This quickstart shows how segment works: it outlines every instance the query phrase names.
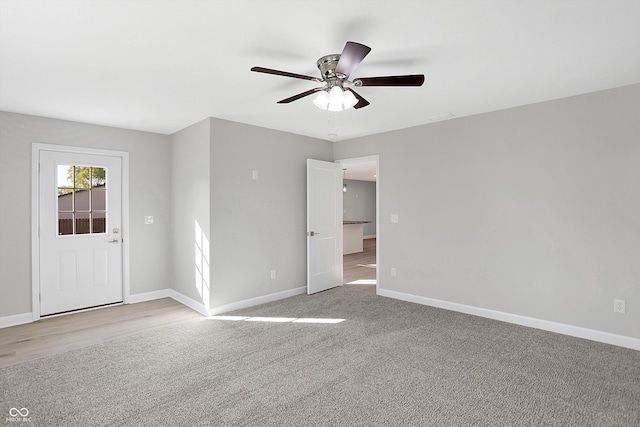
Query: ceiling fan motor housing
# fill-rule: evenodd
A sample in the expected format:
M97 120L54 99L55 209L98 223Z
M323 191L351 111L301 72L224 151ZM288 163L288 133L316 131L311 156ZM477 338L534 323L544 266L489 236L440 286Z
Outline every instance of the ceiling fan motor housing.
M317 66L320 72L324 79L336 77L335 70L341 56L340 54L333 54L331 55L327 55L320 58L317 62Z

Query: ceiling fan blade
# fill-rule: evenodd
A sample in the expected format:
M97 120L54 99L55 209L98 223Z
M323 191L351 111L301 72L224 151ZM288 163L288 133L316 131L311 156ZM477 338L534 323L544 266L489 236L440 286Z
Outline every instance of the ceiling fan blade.
M321 81L321 79L314 77L298 74L282 71L260 67L251 67L251 71L263 73L276 75L295 78L308 80L315 81Z
M367 106L371 104L370 103L360 95L350 88L345 89L348 90L354 94L354 95L358 100L358 101L354 106L353 108L356 109L362 108Z
M319 91L323 89L324 88L315 88L298 94L288 98L279 101L276 103L289 103L307 96Z
M354 84L364 86L421 86L424 82L425 76L421 74L419 75L409 75L393 76L377 77L359 78L354 80ZM361 84L356 83L361 81Z
M351 73L362 61L371 50L370 47L354 42L348 41L345 46L335 69L336 74L348 77Z

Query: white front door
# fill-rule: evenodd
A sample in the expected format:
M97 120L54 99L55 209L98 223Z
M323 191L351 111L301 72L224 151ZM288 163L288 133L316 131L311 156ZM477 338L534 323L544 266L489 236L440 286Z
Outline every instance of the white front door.
M40 168L38 180L39 267L40 316L93 307L123 301L122 212L122 158L113 156L41 150L39 157Z
M334 163L308 159L307 164L307 290L308 294L319 292L342 284L342 263L343 259L342 250L342 182L341 165Z

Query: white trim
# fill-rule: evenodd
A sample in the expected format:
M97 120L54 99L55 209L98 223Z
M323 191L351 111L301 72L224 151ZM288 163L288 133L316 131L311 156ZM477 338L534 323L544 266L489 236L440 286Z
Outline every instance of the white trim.
M172 289L168 289L168 296L173 299L201 314L204 316L209 316L209 311L203 303L186 296Z
M132 295L130 297L131 303L136 303L169 297L182 304L205 316L209 316L250 307L287 298L306 293L306 287L301 287L249 299L227 304L221 306L208 309L203 303L176 291L172 289L167 289L145 293Z
M39 167L40 151L57 151L115 157L121 158L122 164L122 187L121 192L122 202L121 206L122 212L122 228L121 233L123 244L123 302L128 303L130 298L129 221L129 152L93 148L42 143L32 143L32 177L31 204L32 208L31 217L31 243L32 255L31 259L32 279L32 310L31 315L32 321L40 320L40 301L39 296L40 286L39 263L40 259L39 254L40 241L39 236Z
M640 350L640 339L560 323L503 312L419 296L383 289L378 289L378 295L405 301L444 309L496 320L571 336L623 347L636 350Z
M172 290L168 289L161 290L149 292L130 295L126 304L134 304L154 300L165 298L171 298L171 291Z
M122 216L121 220L122 228L122 235L123 261L122 265L123 271L123 301L125 304L129 303L130 297L130 240L129 235L130 226L129 203L129 184L130 180L129 161L129 152L116 152L122 154L121 159L122 159L121 172L122 176L121 201Z
M204 316L209 316L208 311L203 303L186 296L172 289L163 289L161 290L131 295L130 295L128 304L134 304L154 300L165 298L170 298L190 308Z
M365 235L364 237L363 235L363 240L369 239L376 238L376 235Z
M4 328L24 324L31 323L33 320L33 314L30 312L24 313L15 315L7 316L0 317L0 328Z
M226 304L221 306L210 308L209 315L215 315L241 309L252 307L258 305L275 301L291 297L302 294L307 294L307 289L305 285L304 286L288 290L253 298L232 303Z
M34 143L32 145L31 196L31 205L32 209L31 216L31 248L32 254L31 259L32 281L32 321L36 321L40 319L40 313L39 286L40 281L39 268L39 186L39 144Z
M227 304L207 310L204 304L198 301L184 295L172 289L166 289L144 293L130 295L128 304L132 304L165 298L169 297L182 304L205 316L209 316L250 307L287 298L306 293L306 287L304 286L288 290ZM17 315L0 317L0 328L3 328L33 322L35 316L31 313L24 313ZM48 318L54 316L46 316Z

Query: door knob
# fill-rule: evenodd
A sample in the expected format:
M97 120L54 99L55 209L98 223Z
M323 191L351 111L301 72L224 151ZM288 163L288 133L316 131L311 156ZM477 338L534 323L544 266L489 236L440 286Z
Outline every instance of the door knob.
M109 239L108 243L119 243L119 239L115 238L116 239L110 240Z
M312 231L311 230L308 234L308 236L311 236L312 237L316 235L319 235L320 233Z

